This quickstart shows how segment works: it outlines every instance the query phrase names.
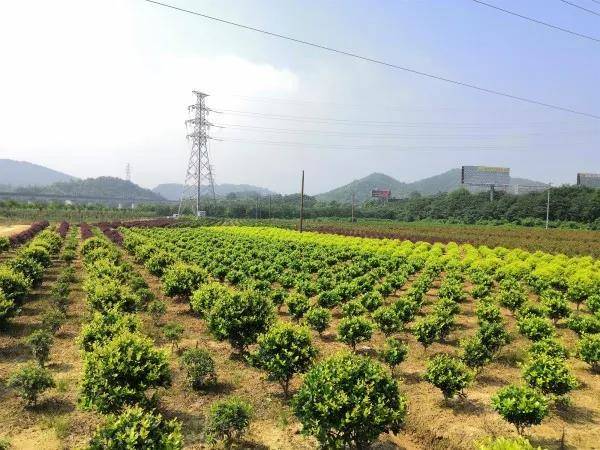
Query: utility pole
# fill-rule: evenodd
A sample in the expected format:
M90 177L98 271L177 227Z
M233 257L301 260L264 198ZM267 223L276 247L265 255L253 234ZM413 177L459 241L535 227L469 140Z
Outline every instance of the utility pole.
M184 208L186 202L191 202L193 210L198 217L201 210L200 203L202 182L204 181L208 186L209 194L214 202L216 198L215 193L212 167L209 160L208 141L210 138L208 132L211 125L207 119L210 109L206 107L205 100L208 95L198 91L192 91L196 98L196 102L192 105L188 106L188 111L193 117L185 121L186 128L192 128L191 133L186 134L187 139L191 141L192 146L184 184L184 188L181 195L178 213L181 214Z
M549 226L549 222L550 204L550 197L551 183L548 184L547 196L546 215L546 220L545 227L547 230Z
M272 204L272 200L270 192L269 195L269 220L273 219L272 218L272 208L271 210Z
M303 226L304 206L304 170L302 170L301 187L301 191L300 212L300 222L299 231L302 232L303 230Z
M255 217L258 221L259 215L259 196L257 192L256 197L256 204L255 213Z
M352 200L351 217L351 222L354 223L355 219L354 212L355 214L355 193L356 192L352 191Z

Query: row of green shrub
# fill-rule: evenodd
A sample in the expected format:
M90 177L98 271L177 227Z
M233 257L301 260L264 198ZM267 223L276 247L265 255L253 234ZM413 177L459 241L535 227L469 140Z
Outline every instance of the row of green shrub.
M81 253L86 273L86 279L83 286L88 304L92 312L91 319L83 325L78 340L83 356L83 371L80 390L79 403L82 408L95 410L107 415L105 423L97 429L90 442L90 449L150 448L164 449L181 449L183 445L180 423L176 420L167 420L157 410L157 390L171 386L172 377L167 354L155 347L153 341L141 333L141 322L136 313L142 310L153 297L142 277L125 261L116 246L104 238L92 237L82 243ZM148 397L150 391L155 393Z
M33 286L41 282L45 270L50 266L52 257L56 255L62 244L62 239L55 231L45 230L40 233L27 244L19 249L8 261L0 266L0 326L6 326L9 319L17 314L22 303Z

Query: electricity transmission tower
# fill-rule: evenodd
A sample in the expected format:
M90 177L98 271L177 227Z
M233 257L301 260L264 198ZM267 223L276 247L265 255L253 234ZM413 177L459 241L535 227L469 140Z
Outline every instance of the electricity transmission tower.
M192 146L185 179L184 187L181 195L178 213L181 214L187 204L190 204L192 210L197 217L203 214L200 204L202 184L204 183L208 190L208 195L214 202L215 198L213 171L209 161L208 141L210 138L208 132L211 125L207 118L210 109L206 107L205 100L208 95L198 91L192 91L196 98L196 102L188 107L188 111L192 117L185 122L187 129L192 131L185 136L191 141Z
M131 168L130 163L127 163L126 166L125 171L126 177L126 181L131 181Z

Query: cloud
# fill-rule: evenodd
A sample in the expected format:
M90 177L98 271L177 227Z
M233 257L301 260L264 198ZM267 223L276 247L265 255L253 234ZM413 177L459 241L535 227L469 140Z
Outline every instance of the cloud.
M97 2L63 0L55 2L34 2L34 8L24 6L22 2L11 3L0 20L0 52L4 67L0 74L0 122L3 130L0 134L0 152L3 157L26 159L82 176L97 176L105 174L121 174L125 161L131 161L139 173L148 172L142 181L149 186L160 180L150 180L152 174L172 175L182 173L188 149L185 139L184 121L187 117L187 105L193 102L192 90L197 89L209 93L234 91L245 95L262 94L286 95L295 91L299 82L298 77L289 70L251 61L236 55L183 55L156 50L144 51L136 39L134 14L128 2L110 0ZM164 151L171 157L164 161Z

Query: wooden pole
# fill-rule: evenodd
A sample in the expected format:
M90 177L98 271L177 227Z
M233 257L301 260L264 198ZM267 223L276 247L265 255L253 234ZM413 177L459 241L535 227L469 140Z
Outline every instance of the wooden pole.
M299 231L302 232L303 230L304 209L304 170L302 170L301 187L301 192L300 213L300 222Z

